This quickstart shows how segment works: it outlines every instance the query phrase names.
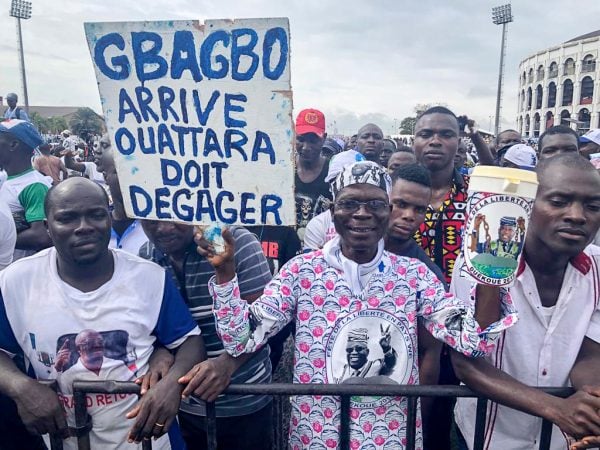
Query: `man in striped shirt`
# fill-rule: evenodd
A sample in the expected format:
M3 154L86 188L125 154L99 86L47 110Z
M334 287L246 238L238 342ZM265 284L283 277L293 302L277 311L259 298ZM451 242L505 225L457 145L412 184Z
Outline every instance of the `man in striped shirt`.
M217 427L217 437L219 449L234 450L270 450L272 426L271 396L218 396L229 383L268 383L272 380L268 346L246 357L234 358L227 354L217 333L212 308L213 303L207 287L209 279L215 274L214 269L206 259L198 254L194 243L192 226L162 221L143 221L142 226L150 241L141 248L140 256L150 259L164 267L170 272L200 329L205 343L208 359L194 367L182 380L189 383L183 394L192 395L182 402L179 417L181 428L189 450L206 449L206 410L204 400L212 401L216 399ZM260 244L250 232L241 227L232 229L236 245L235 262L242 295L249 299L258 298L272 277ZM157 365L164 364L165 359L157 353Z

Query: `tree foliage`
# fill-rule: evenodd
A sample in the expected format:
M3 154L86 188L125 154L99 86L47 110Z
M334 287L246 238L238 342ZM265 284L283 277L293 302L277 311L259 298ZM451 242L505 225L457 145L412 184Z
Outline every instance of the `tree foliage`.
M69 122L69 129L75 134L79 136L92 133L101 134L102 132L103 123L100 117L90 108L84 107L86 108L80 108L74 113Z
M406 134L410 135L414 134L414 130L416 122L416 117L405 117L400 123L400 134Z
M32 112L30 115L30 119L31 121L41 133L47 134L51 133L53 134L57 134L61 132L68 127L67 122L65 118L61 116L51 117L47 118L42 116L37 112Z

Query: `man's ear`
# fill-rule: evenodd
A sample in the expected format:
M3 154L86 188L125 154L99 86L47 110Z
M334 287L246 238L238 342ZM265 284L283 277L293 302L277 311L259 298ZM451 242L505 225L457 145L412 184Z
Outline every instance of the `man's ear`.
M43 219L43 222L45 227L48 234L50 234L49 228L48 227L48 223L47 219Z

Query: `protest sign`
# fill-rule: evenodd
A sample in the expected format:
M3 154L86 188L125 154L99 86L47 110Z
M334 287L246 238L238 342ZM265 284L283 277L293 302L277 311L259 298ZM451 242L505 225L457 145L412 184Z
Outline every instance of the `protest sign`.
M203 24L197 21L180 21L85 23L85 31L97 79L107 127L112 140L117 170L127 214L131 217L203 224L215 222L246 225L254 224L295 225L292 101L290 79L290 44L288 19L270 19L210 20Z

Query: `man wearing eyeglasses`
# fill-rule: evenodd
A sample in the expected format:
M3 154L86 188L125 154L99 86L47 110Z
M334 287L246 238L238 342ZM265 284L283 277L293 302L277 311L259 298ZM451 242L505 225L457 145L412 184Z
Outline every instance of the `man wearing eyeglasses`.
M294 383L329 383L352 382L378 384L420 384L419 360L427 342L423 335L432 335L469 356L483 356L492 345L488 340L510 325L515 318L509 302L501 306L505 318L498 322L500 308L498 292L493 289L479 292L476 311L447 293L442 282L422 263L415 259L397 256L384 250L384 237L390 217L389 195L391 190L391 180L385 169L371 161L361 161L345 167L332 184L338 193L331 211L338 235L319 250L291 259L264 289L264 294L251 304L240 298L234 261L235 243L232 235L227 229L223 234L226 244L224 253L216 254L209 242L197 235L198 250L215 268L215 276L208 284L214 300L213 310L216 324L226 350L234 357L256 350L290 321L296 323L294 374ZM350 423L350 447L355 448L373 448L385 444L386 448L403 449L406 444L407 399L384 397L352 397ZM292 401L290 447L296 449L339 448L340 405L338 398L327 396L295 396ZM417 448L422 446L421 420L416 430Z

